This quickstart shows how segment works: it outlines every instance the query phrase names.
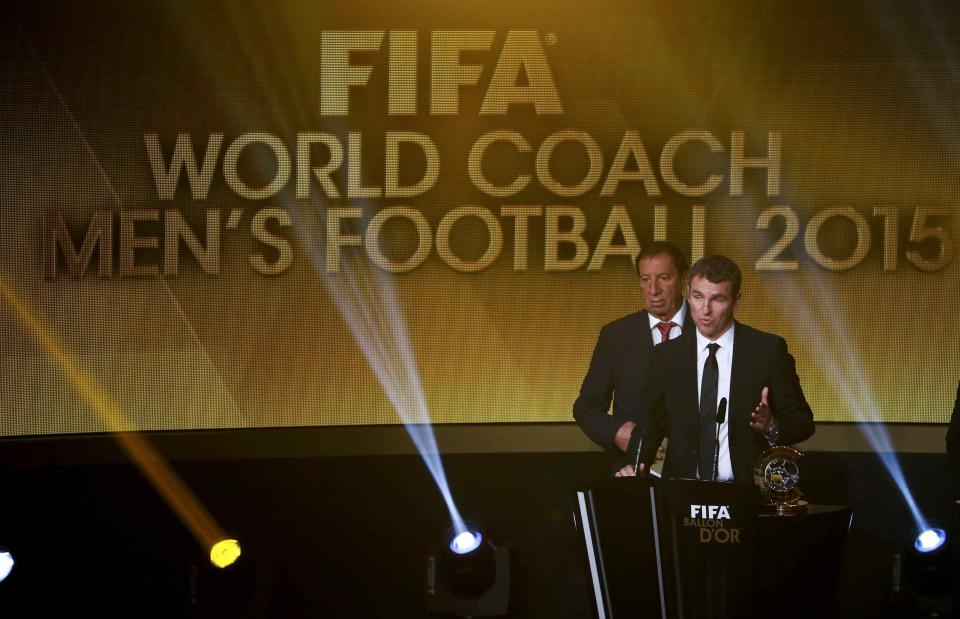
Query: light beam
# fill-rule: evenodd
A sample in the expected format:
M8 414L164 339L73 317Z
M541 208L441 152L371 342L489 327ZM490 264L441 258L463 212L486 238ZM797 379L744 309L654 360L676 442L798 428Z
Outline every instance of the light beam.
M166 461L142 435L129 431L129 424L116 402L104 391L93 377L88 375L18 296L4 279L0 277L0 295L19 317L22 323L59 367L65 377L88 405L114 432L114 437L131 460L203 547L209 549L218 541L226 537L221 528Z

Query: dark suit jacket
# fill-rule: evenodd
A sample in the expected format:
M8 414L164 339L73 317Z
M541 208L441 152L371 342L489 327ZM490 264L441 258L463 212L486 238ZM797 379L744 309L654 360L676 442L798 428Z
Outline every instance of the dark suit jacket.
M638 416L633 412L643 388L647 367L654 349L647 311L640 311L611 322L602 328L578 397L573 406L573 416L587 436L606 450L614 459L614 466L618 469L629 460L613 443L617 431L625 421L631 420L642 427L646 427L646 418ZM695 329L688 306L681 332L685 333ZM613 415L608 414L611 406L613 400Z
M752 482L754 464L761 452L769 447L767 440L749 427L752 412L760 401L762 388L769 387L769 403L780 428L778 444L790 444L804 440L814 433L814 425L812 412L804 396L792 357L783 338L737 323L735 328L728 411L728 437L734 482ZM655 349L636 414L638 418L649 417L648 429L644 437L640 460L649 466L663 437L668 437L669 444L663 470L664 477L696 478L699 446L699 416L696 337L692 328L679 337Z
M960 497L960 385L958 385L957 395L954 407L952 413L946 438L946 450L949 464L954 477L953 484L955 493Z

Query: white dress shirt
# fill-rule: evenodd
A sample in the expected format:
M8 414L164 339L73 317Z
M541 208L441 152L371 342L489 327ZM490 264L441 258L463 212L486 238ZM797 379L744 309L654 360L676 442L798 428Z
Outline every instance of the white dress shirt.
M663 322L672 322L676 325L671 328L669 334L669 339L676 339L681 333L687 309L686 301L683 301L680 308L671 319ZM657 325L662 321L652 314L648 312L649 327L651 331L651 335L654 345L659 345L662 341L661 333Z
M720 399L727 398L727 413L723 423L720 427L719 442L718 481L728 481L733 479L728 438L728 431L731 409L733 404L730 400L730 384L733 354L735 324L733 322L729 329L714 342L709 340L696 329L697 357L697 403L699 400L704 366L709 354L708 344L715 343L720 346L716 353L719 373L718 378L717 401L714 405L714 411L718 408ZM698 471L700 479L710 479L712 475L712 470L705 473Z

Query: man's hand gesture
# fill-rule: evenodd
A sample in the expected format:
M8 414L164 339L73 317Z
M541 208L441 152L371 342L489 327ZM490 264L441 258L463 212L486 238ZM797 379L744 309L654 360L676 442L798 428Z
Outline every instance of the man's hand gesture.
M769 391L769 387L763 387L761 394L761 400L755 409L751 416L750 427L755 431L759 433L765 433L770 425L773 421L773 415L768 402Z

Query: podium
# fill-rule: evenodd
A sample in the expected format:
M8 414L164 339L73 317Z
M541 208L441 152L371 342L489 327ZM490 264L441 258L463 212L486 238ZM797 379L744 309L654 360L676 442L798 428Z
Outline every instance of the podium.
M595 482L586 490L577 492L576 523L584 541L585 557L595 610L599 619L607 619L612 617L663 618L664 578L660 570L658 520L655 516L654 485L645 477L603 479Z
M577 493L576 523L583 542L585 566L590 577L593 604L597 618L699 618L830 615L845 537L852 517L848 508L812 506L809 513L790 516L760 516L758 487L748 484L640 477L599 480Z

